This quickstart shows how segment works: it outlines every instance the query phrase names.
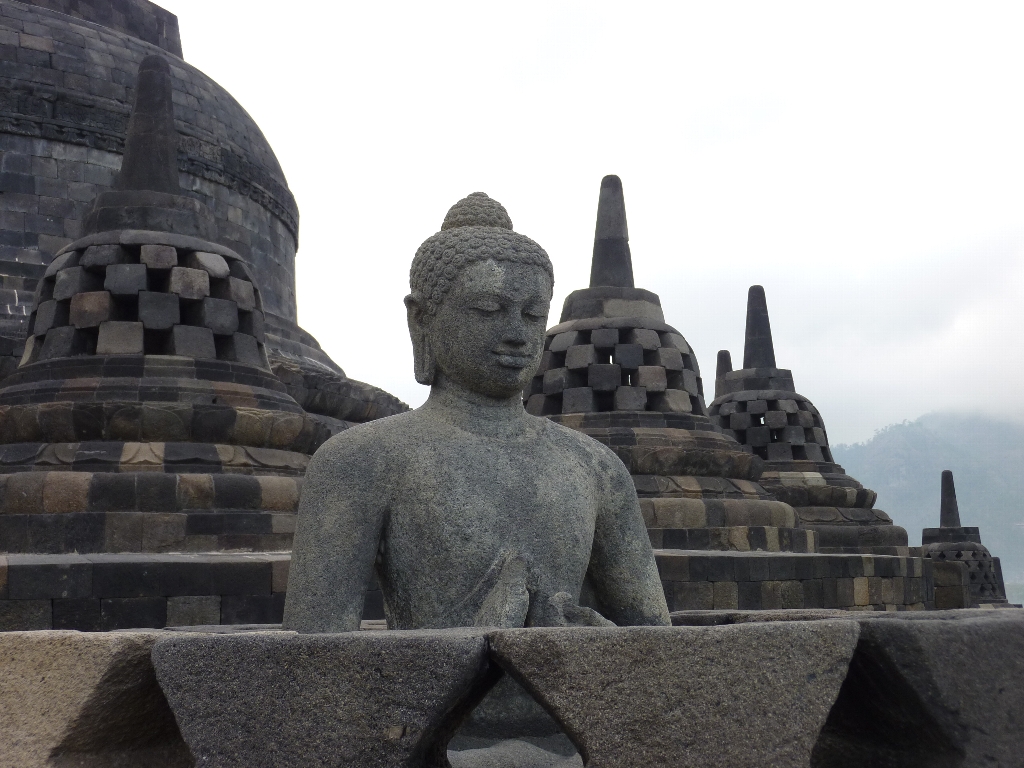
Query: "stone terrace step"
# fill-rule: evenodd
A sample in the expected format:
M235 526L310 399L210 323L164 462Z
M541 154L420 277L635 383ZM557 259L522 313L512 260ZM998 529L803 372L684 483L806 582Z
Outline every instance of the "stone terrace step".
M849 554L817 554L656 549L655 554L670 611L693 610L752 610L818 608L836 608L848 610L921 610L934 607L935 597L931 562L923 558Z
M290 552L263 553L0 555L0 631L59 629L91 631L190 625L281 623L290 562ZM374 582L368 590L364 619L384 618L380 590Z

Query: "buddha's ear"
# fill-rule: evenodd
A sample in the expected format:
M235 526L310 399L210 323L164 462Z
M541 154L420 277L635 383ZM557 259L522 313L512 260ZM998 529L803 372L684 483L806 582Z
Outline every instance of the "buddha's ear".
M404 299L407 310L407 316L414 357L414 370L415 378L418 383L430 386L434 383L436 372L435 358L429 342L428 333L429 320L421 300L414 295L410 294Z

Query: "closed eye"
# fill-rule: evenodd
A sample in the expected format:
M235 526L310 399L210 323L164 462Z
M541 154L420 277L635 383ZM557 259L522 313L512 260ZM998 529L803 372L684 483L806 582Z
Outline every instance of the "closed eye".
M499 304L491 302L482 302L471 305L470 309L479 313L489 315L501 311L502 308Z

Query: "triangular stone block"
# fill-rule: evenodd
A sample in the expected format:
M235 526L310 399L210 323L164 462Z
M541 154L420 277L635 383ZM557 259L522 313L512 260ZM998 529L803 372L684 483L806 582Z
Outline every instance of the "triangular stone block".
M283 632L178 637L161 640L152 651L155 671L197 764L210 768L257 768L261 766L358 766L362 768L447 768L446 746L453 732L501 675L488 659L486 634L478 630L424 630L305 635Z
M858 638L858 624L845 620L813 622L780 622L712 627L563 628L498 631L490 636L491 652L499 664L542 703L577 746L588 768L647 768L651 766L808 766L813 745L839 692Z

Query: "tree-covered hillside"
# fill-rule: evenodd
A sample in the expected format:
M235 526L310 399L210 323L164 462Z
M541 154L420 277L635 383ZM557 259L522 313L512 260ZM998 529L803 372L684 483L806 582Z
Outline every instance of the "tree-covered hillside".
M995 556L1000 557L1006 582L1024 584L1024 425L996 420L975 414L945 412L929 414L914 421L887 426L865 443L832 446L834 458L857 480L878 492L877 507L888 512L895 522L908 530L911 545L920 544L922 528L939 526L940 471L950 469L954 474L962 524L980 527L983 542Z

